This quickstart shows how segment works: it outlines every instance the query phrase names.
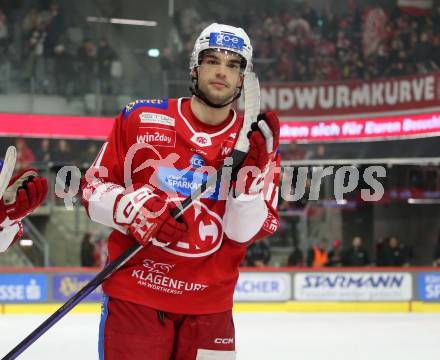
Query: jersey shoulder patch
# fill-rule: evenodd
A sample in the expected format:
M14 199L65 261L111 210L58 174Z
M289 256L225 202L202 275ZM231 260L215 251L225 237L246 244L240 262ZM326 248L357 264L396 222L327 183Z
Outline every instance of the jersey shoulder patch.
M143 107L148 108L156 108L165 110L168 109L168 99L154 99L146 100L142 99L140 100L136 100L129 103L122 109L122 113L123 113L125 119L127 119L130 114L136 110Z

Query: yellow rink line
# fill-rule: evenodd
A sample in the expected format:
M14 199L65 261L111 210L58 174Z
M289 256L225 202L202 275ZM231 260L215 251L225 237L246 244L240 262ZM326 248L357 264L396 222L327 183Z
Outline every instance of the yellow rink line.
M4 304L0 305L0 314L51 314L58 310L63 304L52 304ZM100 313L100 303L84 303L76 306L69 312L76 313Z
M326 302L286 302L284 303L236 303L234 306L234 311L239 312L275 312L279 311L284 312L409 312L409 302Z
M412 302L411 305L411 311L414 312L424 312L429 313L436 312L440 312L440 303L436 303L418 302Z
M331 312L366 312L381 313L404 312L440 312L440 303L406 302L298 302L290 301L292 302L272 303L234 303L234 312ZM0 304L0 314L53 314L62 304ZM83 303L75 307L71 312L74 313L100 313L100 304L96 303Z

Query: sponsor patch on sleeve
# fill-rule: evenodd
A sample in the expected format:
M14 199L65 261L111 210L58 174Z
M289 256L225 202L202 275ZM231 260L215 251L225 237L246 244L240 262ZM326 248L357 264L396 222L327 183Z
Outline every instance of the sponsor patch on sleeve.
M136 100L127 104L122 110L123 115L124 113L124 118L127 119L130 114L137 109L142 107L157 108L165 110L168 109L168 99L159 100L157 99L153 99L151 100Z
M263 226L263 229L270 234L272 234L277 230L279 226L279 222L275 216L273 214L269 213L267 218Z

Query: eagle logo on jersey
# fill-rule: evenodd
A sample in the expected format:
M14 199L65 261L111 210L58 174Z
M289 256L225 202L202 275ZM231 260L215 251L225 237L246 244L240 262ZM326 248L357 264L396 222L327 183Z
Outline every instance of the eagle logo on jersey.
M169 273L171 269L175 268L175 264L158 263L150 259L145 259L144 258L143 265L149 272L154 273L161 274L165 274Z

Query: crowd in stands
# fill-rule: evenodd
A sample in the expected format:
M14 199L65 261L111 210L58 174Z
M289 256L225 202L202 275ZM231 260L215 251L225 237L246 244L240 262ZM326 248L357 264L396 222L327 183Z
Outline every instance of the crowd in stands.
M318 268L321 267L364 267L368 266L391 267L395 267L410 266L413 257L411 247L406 246L394 236L379 240L375 245L375 254L374 259L364 245L363 240L360 236L355 236L349 245L344 247L339 239L333 241L330 246L328 239L324 238L309 247L305 253L296 244L287 259L286 263L281 265L289 266ZM254 244L249 247L244 265L252 267L259 267L268 266L271 258L271 249L265 241L261 241ZM440 266L438 250L436 247L434 254L433 266Z
M35 167L43 170L48 169L56 169L66 165L74 165L86 170L95 158L102 144L102 141L88 140L82 140L72 141L64 139L55 139L41 138L43 139L16 138L14 144L17 150L17 169L29 167ZM5 153L7 146L11 144L10 140L6 141L0 141L0 152Z
M224 21L247 29L254 46L255 67L261 79L268 81L328 81L352 79L370 79L393 76L401 76L438 70L440 66L440 6L436 6L428 16L412 16L403 12L398 8L388 12L380 6L362 8L353 1L346 0L346 13L337 15L328 5L325 11L319 12L306 2L295 5L284 3L285 8L267 11L267 7L258 5L239 15L233 6L233 14L224 16ZM203 27L216 20L216 15L204 14L202 8L188 8L179 13L175 22L181 39L180 52L173 64L167 61L166 68L184 66L178 63L187 58L194 42L194 34L198 34ZM226 7L222 10L228 14Z
M393 11L379 5L363 7L352 0L346 0L346 10L336 12L329 5L323 10L314 9L308 2L298 3L279 1L272 8L264 1L255 2L254 6L237 9L230 0L218 5L194 0L195 6L188 6L176 12L173 23L168 32L166 45L161 50L160 64L170 79L182 77L188 78L188 62L195 38L205 26L214 21L245 27L251 38L254 46L255 67L262 81L329 81L351 79L370 79L435 71L440 68L440 5L435 4L430 14L423 16L413 16L400 11L397 6ZM67 97L89 93L114 94L118 91L115 83L122 78L124 65L111 45L111 39L98 38L90 28L85 32L80 26L72 26L72 19L57 2L47 0L21 1L0 0L0 92L6 92L11 76L23 91L31 89L38 93L57 93Z
M412 258L412 249L399 241L397 237L393 236L383 239L379 239L375 246L375 255L374 259L364 245L363 239L359 236L354 236L348 247L343 247L340 240L334 240L330 246L328 240L324 238L309 248L304 259L293 253L289 257L288 264L292 266L299 266L304 265L310 267L333 267L344 266L348 267L379 266L388 266L392 267L409 266Z
M0 78L0 92L15 91L32 91L42 94L59 94L70 98L75 95L97 92L104 94L112 94L116 89L111 80L122 77L122 69L116 53L105 38L99 39L88 39L78 28L68 27L69 19L57 2L40 0L31 2L1 0L0 5L0 67L2 71Z
M362 10L354 6L348 15L338 18L329 9L319 17L311 7L305 7L303 11L293 15L287 15L265 19L263 29L255 29L259 37L256 42L257 57L264 58L274 56L275 62L266 67L263 72L266 80L273 81L326 81L352 79L371 79L390 76L398 76L437 70L440 65L440 32L433 25L440 20L440 10L436 16L411 19L409 15L398 13L389 15L384 28L385 33L375 47L370 48L363 43ZM381 8L375 8L375 12L384 12Z

